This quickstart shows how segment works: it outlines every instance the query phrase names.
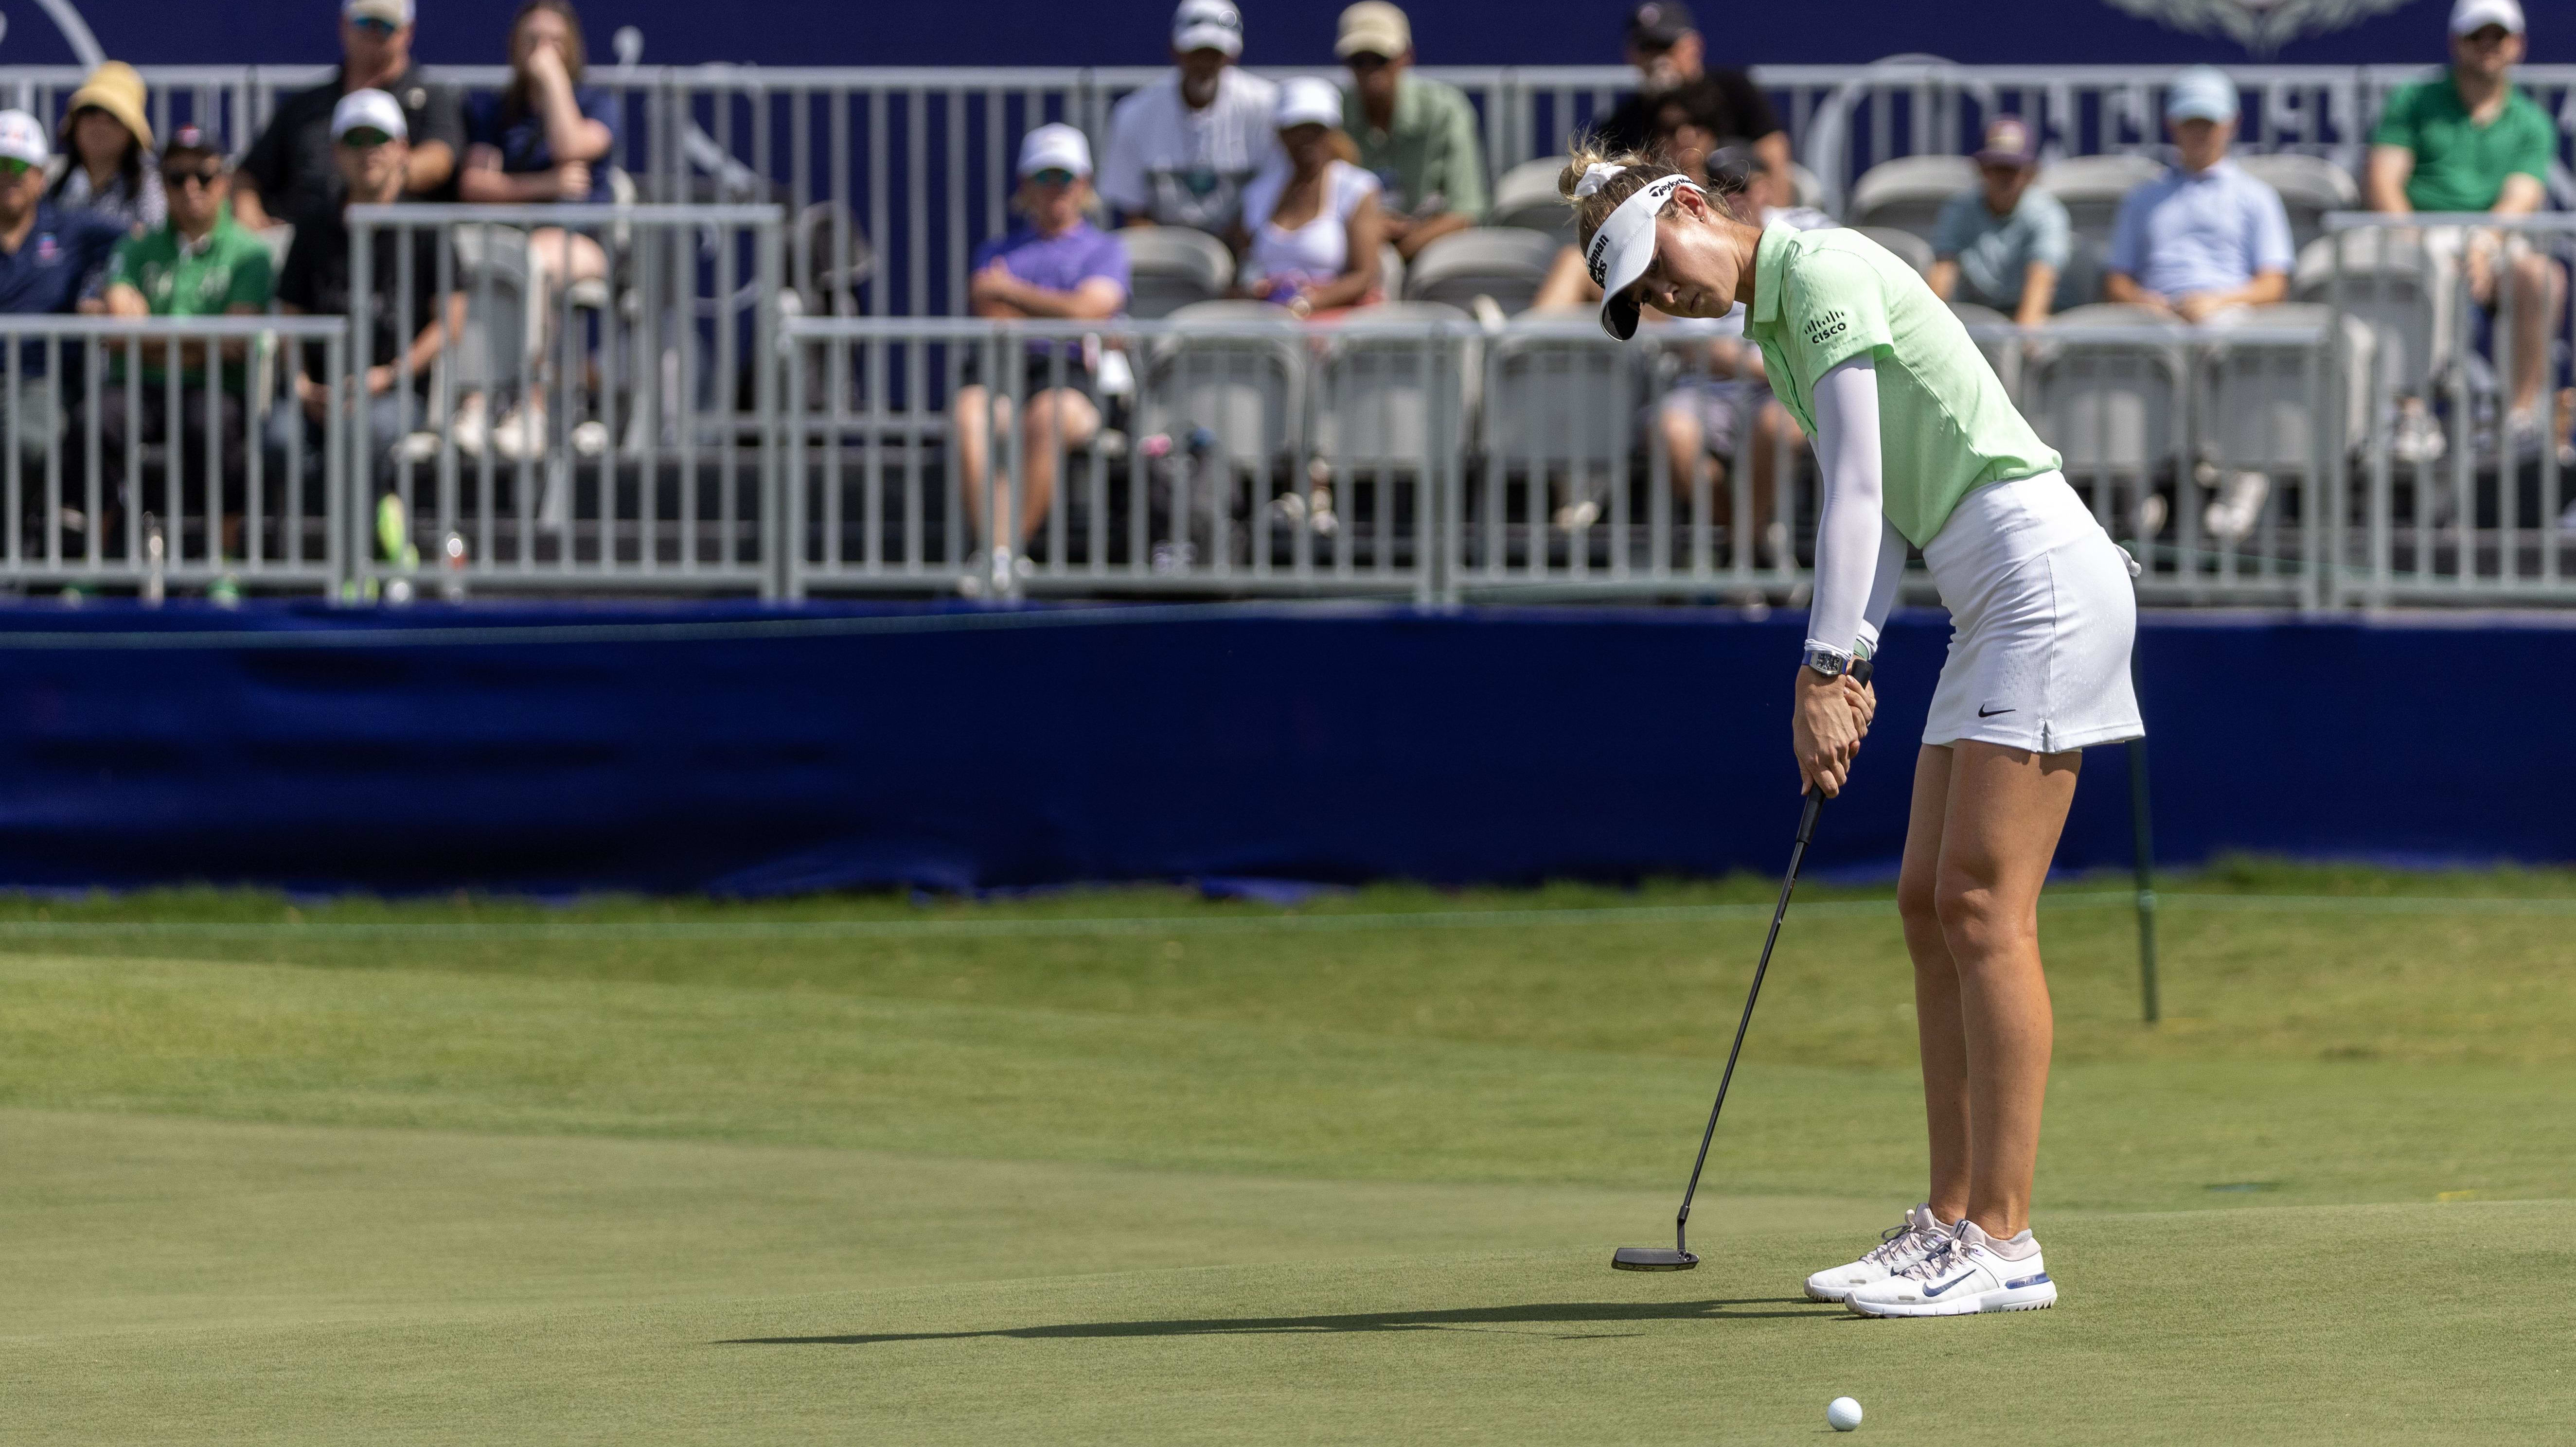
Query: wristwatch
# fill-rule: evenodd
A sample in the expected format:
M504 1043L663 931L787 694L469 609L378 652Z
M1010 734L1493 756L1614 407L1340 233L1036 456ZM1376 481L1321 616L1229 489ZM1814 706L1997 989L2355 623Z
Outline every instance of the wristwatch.
M1811 640L1806 646L1801 665L1827 679L1839 678L1850 672L1854 661L1854 655Z

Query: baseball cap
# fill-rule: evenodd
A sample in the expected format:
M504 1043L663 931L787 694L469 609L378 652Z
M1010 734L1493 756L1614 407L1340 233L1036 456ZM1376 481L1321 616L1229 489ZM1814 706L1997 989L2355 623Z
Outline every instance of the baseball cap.
M2002 115L1989 122L1985 130L1983 144L1972 158L1980 165L2000 165L2029 166L2035 162L2037 154L2037 138L2033 129L2025 119L2016 115Z
M2500 26L2511 34L2524 34L2526 27L2524 14L2518 0L2456 0L2449 23L2449 32L2455 36L2470 34L2488 25Z
M1646 0L1631 12L1626 31L1629 44L1655 48L1668 47L1685 34L1696 30L1695 19L1688 5L1679 0Z
M399 27L411 25L415 19L414 0L343 0L342 15L349 19L372 19Z
M2195 66L2177 75L2169 88L2165 112L2168 122L2195 120L2233 122L2239 115L2239 100L2236 84L2216 67Z
M1182 52L1204 49L1218 50L1230 58L1240 57L1242 46L1242 21L1238 8L1229 0L1183 0L1174 17L1173 48Z
M331 118L330 135L336 141L354 129L371 128L397 139L407 139L407 127L402 109L390 94L377 89L362 89L345 94L336 105Z
M16 159L33 168L43 169L51 160L51 151L44 127L25 110L11 109L0 112L0 158Z
M1062 169L1082 178L1090 176L1094 167L1086 135L1074 126L1059 122L1038 126L1024 136L1018 158L1017 175L1024 178L1046 169Z
M222 150L198 125L184 124L174 128L161 154L164 160L179 156L220 155Z
M1283 131L1300 124L1318 124L1328 127L1339 127L1343 118L1342 98L1338 87L1328 80L1311 76L1288 78L1281 83L1274 120L1275 128Z
M1337 58L1347 58L1355 54L1370 53L1393 59L1413 49L1408 18L1402 10L1384 0L1361 0L1342 11L1334 52Z
M1665 205L1680 188L1700 189L1678 174L1658 178L1623 200L1596 232L1584 255L1588 270L1605 295L1600 318L1605 331L1622 342L1631 338L1637 329L1640 306L1630 290L1651 265L1656 249L1657 219Z

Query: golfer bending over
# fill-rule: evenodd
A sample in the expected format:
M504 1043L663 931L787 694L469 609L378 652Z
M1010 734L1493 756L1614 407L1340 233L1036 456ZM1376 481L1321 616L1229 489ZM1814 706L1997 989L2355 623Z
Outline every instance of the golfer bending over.
M2127 559L2083 506L1955 317L1907 264L1852 230L1756 229L1672 168L1634 156L1578 155L1562 177L1611 335L1631 338L1642 305L1679 317L1719 317L1741 304L1778 396L1813 439L1824 482L1808 640L1794 688L1793 749L1806 785L1838 794L1869 724L1875 698L1847 670L1873 651L1911 544L1919 545L1954 627L1917 763L1899 902L1914 973L1930 1152L1929 1198L1859 1260L1809 1277L1808 1294L1877 1317L2048 1308L2058 1294L2027 1223L2053 1029L2036 928L2036 902L2069 808L2083 748L2143 736L2128 667L2136 616Z

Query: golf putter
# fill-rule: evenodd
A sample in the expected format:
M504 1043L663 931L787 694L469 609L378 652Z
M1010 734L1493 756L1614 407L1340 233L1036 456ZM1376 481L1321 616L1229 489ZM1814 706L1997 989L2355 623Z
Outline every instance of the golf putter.
M1693 1199L1764 978L1825 796L1813 787L1807 792L1791 857L1767 935L1676 1220L1675 1247L1623 1247L1614 1252L1613 1269L1633 1271L1678 1271L1696 1268L1700 1259L1687 1248L1687 1224ZM1868 660L1860 659L1852 664L1852 676L1866 685L1871 674Z

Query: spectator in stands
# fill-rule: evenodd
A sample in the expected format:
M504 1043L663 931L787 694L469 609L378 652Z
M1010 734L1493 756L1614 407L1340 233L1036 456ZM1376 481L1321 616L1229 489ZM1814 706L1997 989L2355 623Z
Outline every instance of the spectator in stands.
M433 361L464 325L467 296L460 288L440 307L437 262L446 237L439 227L414 227L400 233L381 228L370 232L371 337L357 396L340 398L341 405L365 408L368 439L380 450L391 449L418 423ZM290 314L350 315L353 304L353 239L344 214L348 204L388 204L401 196L411 174L404 107L386 91L360 89L339 98L329 124L345 201L299 222L275 290L280 309ZM280 468L300 429L307 454L324 443L334 380L328 371L324 347L307 345L305 370L295 381L297 405L279 408L269 421L268 445ZM407 364L413 385L407 392L400 384ZM401 251L406 243L412 252L406 269Z
M2551 119L2510 77L2526 51L2525 20L2518 0L2456 0L2449 23L2452 65L2439 77L2399 89L2390 96L2370 140L2366 203L2381 212L2482 212L2516 214L2538 211L2546 203L2545 180L2556 153L2557 131ZM2525 449L2540 435L2539 399L2548 374L2549 349L2567 281L2565 269L2517 234L2443 229L2426 234L2425 243L2445 271L2466 265L2473 299L2490 312L2497 306L2500 274L2510 267L2513 315L2508 428Z
M1453 86L1412 75L1413 49L1406 13L1383 0L1361 0L1342 12L1335 49L1354 79L1343 100L1342 125L1357 147L1356 163L1379 178L1382 232L1408 262L1434 239L1478 224L1488 207L1488 191L1475 111L1464 93Z
M1646 0L1631 12L1626 31L1627 60L1640 72L1639 90L1624 99L1600 129L1601 142L1611 151L1647 150L1657 130L1658 101L1677 93L1687 94L1693 111L1710 118L1721 148L1745 151L1748 173L1745 195L1752 214L1795 204L1789 141L1763 93L1742 68L1707 69L1704 41L1684 0Z
M1243 219L1249 238L1244 260L1247 293L1285 307L1301 318L1385 300L1380 287L1382 231L1378 178L1355 163L1356 148L1339 126L1343 111L1337 86L1319 77L1296 77L1281 85L1276 126L1283 153L1244 192Z
M1188 226L1229 238L1239 235L1242 188L1278 154L1271 121L1277 105L1277 87L1236 67L1242 49L1243 23L1233 0L1183 0L1175 14L1172 44L1175 72L1121 99L1112 112L1099 186L1101 196L1126 223Z
M152 165L152 133L145 111L145 86L136 70L122 62L108 61L96 68L70 99L58 139L70 161L52 185L47 198L64 209L84 209L114 218L135 235L161 226L166 217L166 201L157 168Z
M2105 291L2110 300L2145 306L2195 324L2237 308L2275 304L2284 299L2294 256L2286 208L2277 192L2227 160L2238 113L2237 87L2222 71L2206 66L2183 71L2169 90L2166 117L2179 160L2164 176L2139 186L2124 198L2114 226Z
M585 49L580 23L570 0L523 0L513 22L510 40L512 81L500 95L478 97L466 107L467 153L459 188L464 201L487 203L607 202L612 200L607 160L615 141L615 106L608 91L584 85ZM559 288L607 276L607 255L598 239L549 225L528 233L524 387L519 406L490 431L490 441L502 456L516 460L542 455L547 442L546 372ZM479 392L461 404L450 430L460 448L478 454L484 440L485 401ZM595 452L605 445L604 430L576 428L575 441Z
M269 248L234 222L227 209L228 171L220 148L196 126L184 125L174 131L156 169L168 197L167 224L118 244L106 283L105 306L109 314L126 318L255 315L265 312L272 295L273 265ZM211 388L202 344L181 347L180 405L181 447L171 455L171 465L195 486L182 497L201 500L210 405L224 483L227 553L238 544L239 487L246 449L242 348L224 347L218 387ZM122 345L110 349L108 384L89 404L99 417L100 469L110 496L122 493L129 426L143 445L168 441L167 349L147 343L141 348L140 413L130 416L124 379L128 353ZM86 473L87 427L75 425L67 441L66 475ZM183 500L191 513L203 502Z
M410 58L414 27L413 0L343 0L340 30L344 61L336 77L285 99L245 157L235 178L233 204L236 221L256 231L281 221L299 225L304 214L335 213L344 193L331 127L339 100L367 88L393 95L402 108L408 134L406 170L395 199L450 201L456 199L455 172L464 141L459 98L453 88L433 82Z
M123 224L105 215L61 208L45 197L51 151L44 126L24 110L0 111L0 314L60 314L78 311L87 279L101 277L117 243L128 234ZM41 338L28 338L18 353L15 395L0 394L0 413L14 418L23 453L38 458L50 447L60 422L49 390L42 381L48 369L48 347ZM80 380L76 372L65 377L66 384Z
M1093 170L1088 140L1071 125L1051 122L1026 134L1018 157L1016 205L1025 221L1006 236L987 242L975 252L968 302L977 317L1099 321L1122 313L1130 286L1126 248L1086 220ZM986 532L988 460L993 428L1011 426L1011 399L991 392L1002 380L982 378L983 348L972 350L951 410L967 511L979 535L993 544L987 561L997 578L1006 577L1017 554L1050 509L1060 451L1088 445L1100 426L1092 360L1084 344L1040 339L1027 343L1022 392L1028 401L1021 422L1023 510L1014 518L1008 484L993 488L992 527Z
M2057 305L2073 305L2085 298L2060 298L2061 282L2069 279L2072 238L2070 215L2058 199L2031 186L2037 170L2037 138L2028 121L2008 114L1990 122L1976 158L1982 186L1950 198L1938 221L1933 239L1935 262L1927 283L1941 299L1983 306L2006 313L2022 326L2039 325Z

